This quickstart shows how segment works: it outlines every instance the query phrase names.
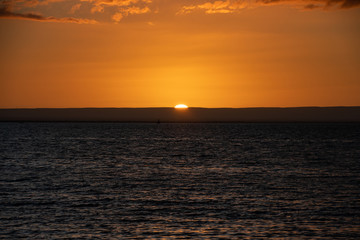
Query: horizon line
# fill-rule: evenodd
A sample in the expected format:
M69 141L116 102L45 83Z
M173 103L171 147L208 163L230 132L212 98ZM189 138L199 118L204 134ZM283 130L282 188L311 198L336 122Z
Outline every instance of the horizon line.
M4 110L29 109L27 110L46 109L175 109L175 107L16 107L14 108L0 108L0 109ZM314 106L310 106L278 107L190 107L189 105L188 109L267 109L280 109L299 108L347 108L360 107L360 105L348 106L341 105L325 106L320 106L312 105Z

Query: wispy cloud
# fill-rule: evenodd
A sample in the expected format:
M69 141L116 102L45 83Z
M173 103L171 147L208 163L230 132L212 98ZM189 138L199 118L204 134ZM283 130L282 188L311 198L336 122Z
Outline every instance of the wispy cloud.
M141 8L137 7L130 7L126 8L120 8L118 12L113 15L112 18L115 22L120 22L124 16L132 15L137 14L142 14L147 13L151 11L148 7Z
M313 8L332 9L345 9L360 6L360 0L258 0L257 2L261 3L265 5L272 4L293 4L303 6L303 7L313 9Z
M97 23L93 18L99 18L103 21L107 18L117 23L123 21L123 19L131 15L151 14L155 14L162 10L164 12L169 11L174 14L181 14L185 15L195 12L203 12L207 14L233 14L242 11L247 8L252 8L261 6L278 5L286 5L293 6L307 10L322 9L328 10L335 9L346 9L360 6L360 0L198 0L194 1L184 0L170 0L166 1L162 0L0 0L0 18L6 18L53 22L64 22L90 24ZM51 14L46 14L48 9L56 9L56 16L47 16ZM98 15L105 14L105 18ZM62 6L58 9L54 6ZM65 5L68 9L64 8Z
M81 5L81 3L76 3L78 4L73 5L69 12L69 13L73 14L80 9Z
M50 22L74 23L81 24L94 24L98 22L96 20L80 18L67 17L59 18L51 16L44 16L40 14L34 13L21 13L12 11L13 2L9 1L3 1L0 5L0 18L13 19L20 19L37 21ZM38 2L33 0L34 4L40 4L34 2ZM55 1L53 0L49 0L53 2ZM44 2L46 1L41 1Z
M121 9L125 8L123 7L135 6L139 8L141 7L145 7L148 4L152 3L152 0L79 0L83 2L88 2L92 4L91 12L93 13L98 12L104 12L105 7L117 7Z
M201 10L208 14L223 13L233 13L245 8L249 7L253 7L269 5L292 5L303 8L308 9L345 9L360 6L360 0L253 0L218 0L214 1L205 1L201 3L193 5L185 5L179 10L177 14L188 14L193 12L197 10L199 11Z
M123 19L124 15L122 13L118 12L119 13L115 13L112 17L112 20L116 21L114 22L119 22Z
M70 0L72 1L66 0L0 0L0 18L24 19L36 21L59 22L65 22L91 24L98 22L95 20L86 18L70 17L60 17L46 16L45 14L31 11L33 9L38 10L45 6L53 3L68 2L72 2L73 4L71 8L67 12L67 14L73 15L82 8L83 12L86 8L91 11L87 13L104 13L106 8L110 9L107 14L111 13L111 19L116 22L120 22L125 16L143 14L151 12L149 5L154 1L152 0ZM84 4L84 10L82 7Z

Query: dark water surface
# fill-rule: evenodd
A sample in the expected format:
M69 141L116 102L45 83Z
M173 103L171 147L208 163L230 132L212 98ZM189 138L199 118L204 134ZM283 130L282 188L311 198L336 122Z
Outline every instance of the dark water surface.
M353 239L360 238L360 124L137 124L103 123L0 123L0 238L55 239L59 238L138 239L160 238L167 239L252 238Z

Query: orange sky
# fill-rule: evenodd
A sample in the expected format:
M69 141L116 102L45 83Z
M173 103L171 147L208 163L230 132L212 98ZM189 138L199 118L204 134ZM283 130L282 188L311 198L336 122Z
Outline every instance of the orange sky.
M269 0L242 1L236 0L220 1L202 0L9 0L0 2L0 108L55 107L167 107L182 103L194 107L266 107L325 106L351 106L360 105L360 2L356 0Z

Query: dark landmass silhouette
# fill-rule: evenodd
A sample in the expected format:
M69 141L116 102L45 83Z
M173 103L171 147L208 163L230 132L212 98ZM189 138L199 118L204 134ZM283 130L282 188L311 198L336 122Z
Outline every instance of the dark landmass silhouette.
M360 122L360 107L296 107L294 108L191 108L185 109L163 108L49 108L27 109L0 109L0 121L12 121L23 122L27 121L44 122L52 121L67 122L75 121L96 122L192 122Z

